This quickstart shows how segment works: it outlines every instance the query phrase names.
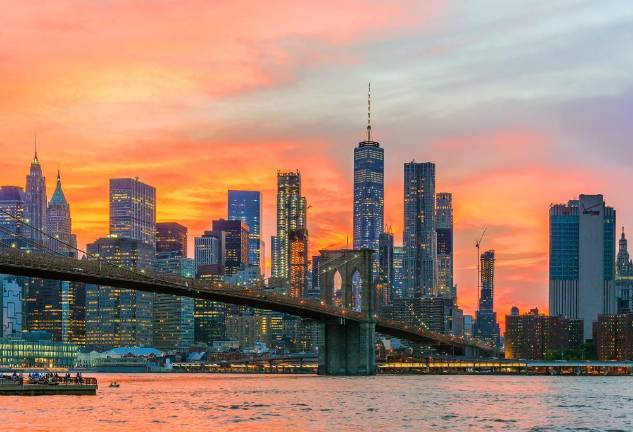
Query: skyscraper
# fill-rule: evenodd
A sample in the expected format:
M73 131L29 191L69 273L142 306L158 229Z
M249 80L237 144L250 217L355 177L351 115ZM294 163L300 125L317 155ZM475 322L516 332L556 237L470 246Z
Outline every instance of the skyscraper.
M9 248L28 249L30 242L24 239L30 237L30 230L23 222L26 218L26 199L25 194L22 188L17 186L0 186L0 247Z
M248 264L248 255L249 235L248 226L240 220L230 220L220 219L212 221L212 231L219 236L224 232L224 272L228 275L232 275Z
M284 172L279 171L277 177L277 231L272 240L272 276L289 281L290 274L289 257L289 232L292 230L306 229L306 199L301 194L301 176L298 171Z
M435 164L410 162L404 164L404 239L405 257L404 262L405 284L405 294L407 298L426 296L435 293L437 278L436 274L437 268L435 209Z
M187 227L175 222L162 222L160 223L156 223L156 252L179 252L181 257L187 257L188 252L187 247L188 242L187 237L188 232Z
M30 224L33 228L31 230L31 237L38 243L47 241L47 237L43 234L46 230L47 219L46 216L47 206L46 183L38 157L36 149L34 157L31 163L29 173L26 177L25 202L26 202L26 214Z
M438 193L436 196L436 205L435 209L436 223L437 247L437 294L443 297L456 298L456 290L453 281L453 220L452 197L452 193Z
M405 298L404 289L404 262L405 254L403 246L394 246L393 251L393 279L392 292L390 296L391 300Z
M628 252L628 244L623 227L622 229L617 256L616 273L617 277L633 277L633 263Z
M615 312L616 306L614 285L615 269L615 231L616 213L614 209L605 205L602 195L580 195L579 200L572 200L565 204L552 205L549 211L550 227L549 306L551 315L583 320L585 338L592 335L593 322L597 320L599 314L610 314Z
M354 195L353 218L353 249L368 248L378 251L380 235L383 231L384 225L384 151L377 142L372 140L371 135L370 98L370 92L368 98L368 118L366 139L358 144L354 151ZM374 256L375 262L375 273L377 270L378 256L377 252Z
M619 242L619 246L616 264L615 293L617 302L617 314L633 312L633 263L628 252L628 242L625 235L624 228L622 228L622 233Z
M214 282L223 280L224 268L223 264L224 260L224 244L226 233L213 231L205 231L203 235L195 238L195 260L198 278L207 279ZM194 303L194 341L197 343L211 344L214 340L219 340L225 338L225 326L226 308L224 304L207 300L196 299Z
M132 178L121 178L117 179L110 179L110 234L120 237L138 240L155 247L156 239L156 192L155 188Z
M97 349L108 349L121 346L151 346L153 334L153 294L129 289L92 285L86 285L86 343L89 347ZM114 237L104 237L86 246L89 259L101 259L118 266L137 271L142 270L152 270L155 257L155 250L154 246L137 239Z
M390 303L392 296L394 281L394 241L393 234L389 232L382 232L379 237L378 260L379 258L378 275L376 282L376 290L380 300L383 305Z
M288 295L298 298L307 296L308 262L308 254L307 231L304 229L293 229L289 231L288 239L289 249L289 288Z
M232 220L239 219L247 225L249 230L248 264L261 268L261 234L262 212L261 192L257 191L233 190L228 190L228 218Z
M479 296L479 307L477 311L473 331L475 337L488 341L494 345L498 345L500 332L494 307L494 271L495 255L494 250L490 250L483 253L480 258L481 270L480 276L481 284L481 290Z

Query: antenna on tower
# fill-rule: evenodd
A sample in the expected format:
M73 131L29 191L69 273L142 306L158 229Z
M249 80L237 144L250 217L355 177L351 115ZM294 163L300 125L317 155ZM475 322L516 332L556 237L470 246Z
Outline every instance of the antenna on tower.
M367 142L371 141L371 84L369 81L368 86L368 108L367 127Z

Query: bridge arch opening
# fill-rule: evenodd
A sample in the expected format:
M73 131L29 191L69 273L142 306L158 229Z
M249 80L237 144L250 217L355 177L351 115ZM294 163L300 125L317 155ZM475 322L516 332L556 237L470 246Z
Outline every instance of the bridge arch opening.
M357 311L355 312L360 312L362 307L362 279L361 274L358 269L355 269L352 274L351 280L352 296L351 295L352 301L352 310Z
M343 281L340 273L337 269L333 276L333 281L332 300L333 304L340 308L343 304Z

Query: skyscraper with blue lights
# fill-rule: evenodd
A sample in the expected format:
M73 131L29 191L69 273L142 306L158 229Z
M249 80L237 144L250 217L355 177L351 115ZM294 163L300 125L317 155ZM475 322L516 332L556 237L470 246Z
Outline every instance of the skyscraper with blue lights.
M261 192L257 191L235 190L228 190L228 219L232 220L239 219L247 225L249 230L248 251L248 264L254 266L261 267L261 235L262 207Z

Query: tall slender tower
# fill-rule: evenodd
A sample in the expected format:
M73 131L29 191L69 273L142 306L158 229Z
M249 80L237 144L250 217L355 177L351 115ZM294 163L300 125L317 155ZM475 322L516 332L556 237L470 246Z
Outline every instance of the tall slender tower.
M417 163L413 161L404 165L404 234L403 239L405 252L404 265L404 295L409 298L417 298L433 294L436 286L437 278L437 267L435 209L435 164L429 162L425 163Z
M261 192L257 191L235 190L228 190L228 219L239 219L248 225L249 232L248 259L248 264L254 266L261 267L261 255L262 257L261 242L262 205L261 196Z
M499 327L494 309L494 272L495 254L494 250L489 250L480 255L481 267L481 290L480 294L479 307L476 313L476 319L473 331L475 336L481 339L489 341L495 345L499 345L499 338L500 332Z
M47 212L47 230L50 237L50 248L58 253L62 253L67 256L76 257L76 239L72 232L72 227L70 207L62 189L61 176L58 170L56 189L48 205Z
M438 270L437 277L437 294L443 297L447 297L456 298L456 291L453 281L453 218L452 197L452 193L438 193L436 197L436 207L435 211L436 215L437 255Z
M35 148L34 157L31 163L29 173L26 177L26 188L25 192L26 198L26 213L32 227L31 238L37 242L41 242L47 239L42 233L46 230L47 219L46 216L47 206L46 183L38 157L37 152L37 143L35 143Z
M277 200L277 232L272 241L272 276L278 278L289 279L290 275L289 256L289 233L293 230L302 230L306 229L306 201L305 197L301 196L301 176L299 171L282 172L280 171L277 176L278 181Z
M379 240L384 228L384 150L380 147L379 142L373 141L371 135L371 88L369 85L368 100L367 135L366 139L358 144L354 151L354 196L353 219L353 249L369 248L374 250L374 270L376 274L378 267L378 258Z

